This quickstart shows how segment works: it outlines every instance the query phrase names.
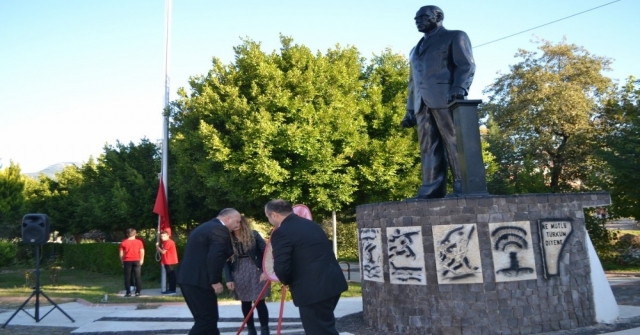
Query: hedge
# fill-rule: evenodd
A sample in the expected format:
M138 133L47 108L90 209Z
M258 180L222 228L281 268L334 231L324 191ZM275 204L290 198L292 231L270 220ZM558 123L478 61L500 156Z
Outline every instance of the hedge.
M122 268L119 258L119 243L94 243L66 244L48 243L37 247L41 248L41 268L60 261L64 267L101 273L118 275L122 274ZM7 266L17 264L34 264L34 245L18 244L0 241L0 266ZM357 231L355 223L339 223L337 227L338 241L338 258L342 260L357 261L358 257ZM142 268L142 276L147 280L159 280L161 271L156 257L155 242L145 241L145 259ZM184 255L185 239L176 241L179 259ZM330 230L330 226L322 228ZM262 234L267 239L266 234ZM331 233L328 234L331 239Z
M358 253L358 248L357 223L341 223L336 225L337 241L338 255L338 259L348 261L358 261L359 258Z
M35 267L35 253L37 247L40 254L40 267L46 267L57 262L60 258L63 249L63 245L58 243L48 243L39 245L27 244L20 242L18 243L11 243L15 249L15 253L12 260L5 264L0 266L23 265Z
M122 274L122 266L119 257L119 243L89 243L85 244L64 244L63 257L63 265L68 268L80 269L95 272L118 275ZM161 271L160 264L156 259L155 241L151 242L145 241L145 254L144 263L142 267L142 276L147 280L159 280ZM176 242L176 246L179 258L183 255L184 249L184 244Z

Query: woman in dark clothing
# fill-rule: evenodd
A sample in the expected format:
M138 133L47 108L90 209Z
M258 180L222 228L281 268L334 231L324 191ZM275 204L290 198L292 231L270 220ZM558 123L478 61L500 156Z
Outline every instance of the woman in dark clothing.
M256 301L260 292L263 288L267 279L262 270L262 263L263 255L266 245L264 240L258 232L253 230L248 220L243 215L240 229L233 231L232 236L234 254L226 264L224 270L227 288L233 292L236 300L240 300L243 314L246 317L252 306L252 302ZM261 335L269 335L269 330L268 322L269 320L268 310L263 298L270 296L270 286L264 295L258 303L256 307L261 327ZM257 335L252 313L247 322L248 335Z

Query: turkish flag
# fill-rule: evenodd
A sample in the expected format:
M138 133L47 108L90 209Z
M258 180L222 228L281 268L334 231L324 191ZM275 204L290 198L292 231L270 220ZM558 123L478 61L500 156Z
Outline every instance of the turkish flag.
M165 189L161 178L160 182L157 195L156 200L154 207L153 212L160 216L160 231L167 230L170 237L171 235L170 221L169 219L168 204L165 193Z

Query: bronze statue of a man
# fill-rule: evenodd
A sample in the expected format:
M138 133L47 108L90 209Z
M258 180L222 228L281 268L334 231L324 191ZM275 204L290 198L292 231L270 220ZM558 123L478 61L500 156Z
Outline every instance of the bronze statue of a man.
M407 128L417 125L418 137L420 145L423 181L416 198L442 198L446 195L447 170L450 165L453 176L453 196L461 195L461 175L457 152L455 129L452 113L448 107L449 103L457 99L465 99L473 79L475 67L470 40L465 32L445 29L442 25L444 14L438 6L424 6L416 13L415 22L418 29L424 35L410 53L411 71L409 81L409 95L406 108L406 114L400 125Z

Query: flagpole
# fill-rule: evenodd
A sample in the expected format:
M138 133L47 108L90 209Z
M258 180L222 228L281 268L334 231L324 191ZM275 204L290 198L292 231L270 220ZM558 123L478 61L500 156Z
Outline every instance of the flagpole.
M162 158L162 176L165 189L165 194L168 198L168 158L169 136L169 117L168 110L170 102L170 79L169 75L170 53L171 11L171 0L166 0L166 28L165 51L165 84L164 107L164 120L163 135Z
M164 114L162 152L162 168L161 173L164 189L165 196L167 200L167 208L168 206L168 160L169 138L169 116L168 112L170 100L170 78L169 74L170 54L171 30L171 22L172 0L166 0L165 3L165 55L165 78L164 101ZM166 275L164 267L161 263L161 289L166 291ZM160 219L159 217L158 235L159 237L160 223Z

